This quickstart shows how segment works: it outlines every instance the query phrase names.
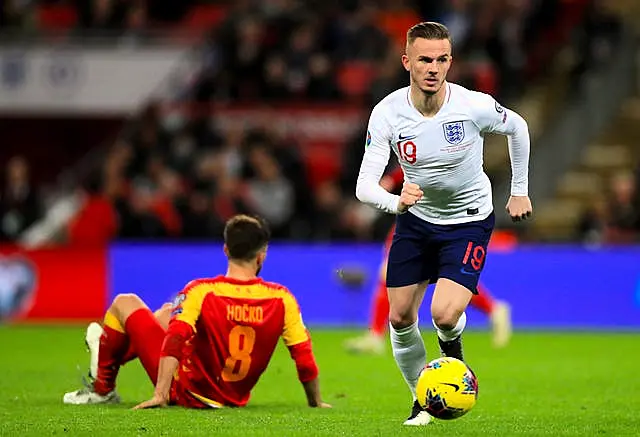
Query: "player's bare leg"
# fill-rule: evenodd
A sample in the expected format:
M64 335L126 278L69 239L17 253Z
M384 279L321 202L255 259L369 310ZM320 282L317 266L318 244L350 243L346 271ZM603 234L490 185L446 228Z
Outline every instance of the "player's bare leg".
M390 287L388 291L390 308L389 318L391 342L394 358L413 396L413 402L411 414L403 425L418 426L427 425L431 420L431 416L419 406L416 396L416 386L420 372L426 364L426 349L418 325L418 311L423 300L428 281L417 284L401 287Z
M138 296L131 294L121 294L116 297L105 315L104 326L100 328L99 324L90 324L87 330L86 341L92 355L90 372L93 380L85 388L72 392L66 393L63 398L64 403L73 404L115 403L121 401L115 390L115 382L120 366L125 363L125 358L129 350L129 340L124 328L126 321L132 313L139 309L146 308L145 304ZM94 371L93 365L95 358L93 354L97 355L97 365ZM160 315L164 318L166 310L163 306L164 311Z
M387 264L385 259L380 270L378 285L373 298L372 312L370 322L369 331L365 334L361 336L349 339L345 343L346 349L351 352L358 353L383 354L385 347L385 337L388 324L388 317L390 308L386 286L386 272Z
M471 300L472 294L470 290L463 286L449 279L441 278L437 281L432 300L431 311L434 327L436 328L441 352L444 356L452 357L463 360L462 341L461 336L466 324L466 317L465 310Z
M492 312L490 318L492 326L493 342L494 347L499 348L505 347L509 343L512 333L511 310L509 304L503 301L496 301Z
M499 348L506 346L511 338L512 332L511 314L510 307L506 302L495 299L487 288L479 284L478 287L478 294L474 295L470 301L470 305L489 317L492 327L492 339L494 347Z

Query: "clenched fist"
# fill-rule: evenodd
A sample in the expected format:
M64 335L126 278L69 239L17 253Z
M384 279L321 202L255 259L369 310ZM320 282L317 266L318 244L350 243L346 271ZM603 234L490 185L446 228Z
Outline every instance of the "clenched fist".
M511 196L506 206L506 209L510 216L513 222L515 222L528 219L532 214L532 205L530 200L528 196Z
M404 182L402 190L400 196L398 207L398 211L402 213L406 211L410 207L417 203L423 196L423 192L417 184L408 182Z

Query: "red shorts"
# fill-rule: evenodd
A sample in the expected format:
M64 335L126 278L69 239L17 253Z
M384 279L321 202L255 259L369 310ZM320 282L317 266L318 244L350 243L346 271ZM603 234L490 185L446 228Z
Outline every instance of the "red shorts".
M154 386L157 382L162 347L166 332L155 317L153 313L147 308L143 308L132 313L127 320L125 324L125 329L129 337L134 350ZM174 378L171 386L170 397L170 403L190 408L209 408L211 406L198 399L186 390L180 382L178 378Z
M135 311L128 317L125 323L125 330L129 338L134 350L153 384L155 385L157 381L160 356L162 347L166 332L157 320L151 310L147 308L143 308Z

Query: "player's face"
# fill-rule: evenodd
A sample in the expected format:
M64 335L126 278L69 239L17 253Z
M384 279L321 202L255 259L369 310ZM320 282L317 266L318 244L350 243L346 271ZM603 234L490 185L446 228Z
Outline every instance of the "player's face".
M438 40L431 40L422 38L418 38L412 43L407 45L406 50L406 54L402 56L402 63L406 70L410 72L410 78L412 86L416 86L425 93L432 95L437 93L441 88L445 80L452 61L451 50L451 45L448 39Z

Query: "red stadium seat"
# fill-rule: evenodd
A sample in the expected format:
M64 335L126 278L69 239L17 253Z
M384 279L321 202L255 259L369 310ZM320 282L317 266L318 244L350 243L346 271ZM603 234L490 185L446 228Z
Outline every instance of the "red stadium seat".
M304 155L305 165L309 184L312 190L328 180L336 179L339 175L341 166L340 157L340 153L333 145L320 143L307 144Z
M374 69L370 63L358 61L346 62L338 69L337 76L338 85L343 94L348 97L361 97L367 94L373 79Z
M181 24L181 26L193 31L205 31L214 27L222 21L226 15L227 11L226 7L211 5L199 5L192 8Z
M66 5L42 5L38 7L37 14L37 18L40 28L47 30L66 30L72 28L77 23L77 15L75 10L72 6Z

